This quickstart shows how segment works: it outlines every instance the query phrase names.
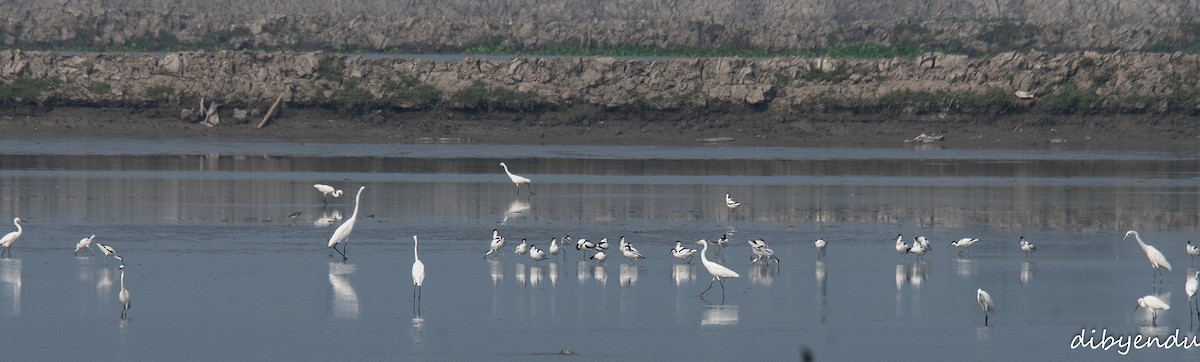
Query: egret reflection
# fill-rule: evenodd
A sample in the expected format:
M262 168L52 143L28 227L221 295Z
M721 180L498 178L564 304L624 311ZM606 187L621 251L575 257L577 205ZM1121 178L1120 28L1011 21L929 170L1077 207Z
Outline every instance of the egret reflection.
M5 301L9 301L12 307L11 311L11 315L20 315L21 305L22 275L22 259L16 259L8 258L6 259L0 259L0 284L3 284L3 289L6 295L1 297Z
M672 277L676 287L682 287L686 285L690 285L692 281L696 278L696 273L695 266L691 264L673 264Z
M331 226L335 224L343 219L340 209L323 210L320 216L315 220L314 219L313 225L318 227Z
M330 285L332 289L332 307L334 317L341 319L357 319L360 314L359 302L355 291L345 276L354 273L356 268L354 264L345 264L341 262L329 262L329 270L328 277Z
M500 223L502 225L507 225L507 221L511 219L515 219L526 215L526 211L530 210L530 206L528 202L522 201L519 199L514 199L505 212L503 218Z
M733 325L738 324L739 317L737 305L725 305L710 305L706 306L701 323L702 326L710 326Z
M619 270L620 284L622 286L631 286L637 284L638 275L638 271L637 266L632 264L622 263Z

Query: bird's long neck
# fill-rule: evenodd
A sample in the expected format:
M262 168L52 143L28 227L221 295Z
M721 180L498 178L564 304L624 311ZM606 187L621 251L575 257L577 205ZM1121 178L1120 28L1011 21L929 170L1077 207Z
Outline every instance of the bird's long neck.
M418 251L418 243L419 243L416 237L414 237L414 258L415 260L419 260Z
M124 278L125 274L124 269L121 270L120 283L121 289L125 289L124 284Z
M708 247L708 243L706 242L701 244L703 245L701 252L702 261L707 262L709 261L706 256L706 252Z
M358 214L359 210L361 195L362 191L366 188L360 188L356 196L355 204L355 208L352 214L351 219L356 219Z
M17 228L18 235L19 234L23 232L23 228L22 227L18 221L14 220L14 224Z
M1133 235L1135 236L1135 239L1144 250L1146 247L1147 249L1148 245L1144 243L1142 239L1140 239L1140 235L1139 234L1135 232Z

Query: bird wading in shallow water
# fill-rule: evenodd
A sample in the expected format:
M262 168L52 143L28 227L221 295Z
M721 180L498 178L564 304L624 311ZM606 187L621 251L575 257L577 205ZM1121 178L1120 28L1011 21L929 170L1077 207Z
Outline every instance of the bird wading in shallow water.
M352 232L355 226L361 205L361 195L366 186L361 186L356 195L355 206L351 217L345 220L335 231L328 242L328 247L332 248L342 256L343 260L347 260L346 252L345 250L348 243L348 239ZM337 244L342 244L342 250L337 249Z
M94 254L90 248L90 246L95 237L94 233L91 237L81 239L76 245L74 252L77 257L79 250L87 249L90 255Z
M127 312L131 306L131 297L129 292L126 288L124 283L125 275L124 264L123 264L117 268L121 271L120 280L120 291L118 296L119 300L123 307L121 315L121 319L125 319L127 316Z
M494 229L492 235L492 239L489 247L489 251L485 253L484 258L495 253L501 252L506 243L505 239L499 234L498 229Z
M531 195L535 193L532 189L532 183L531 179L511 173L505 163L501 162L500 164L509 178L516 186L516 191L519 196L520 187L522 184L526 185Z
M958 240L951 243L949 247L954 247L965 248L959 252L960 255L965 252L969 255L970 246L978 242L980 240L976 238L962 238Z
M701 255L702 263L705 268L713 277L708 288L700 294L701 298L713 286L713 282L719 282L722 289L722 295L724 298L725 290L722 279L727 278L740 278L739 274L717 263L708 260L706 253L708 246L708 242L702 239L692 243L702 245Z
M317 191L322 193L321 201L327 206L327 197L332 196L335 198L339 197L344 194L342 190L338 190L331 186L322 184L314 184L313 186Z
M21 225L22 220L18 217L14 218L13 222L17 229L16 231L8 233L2 238L0 238L0 247L4 247L4 251L0 251L0 256L2 256L4 252L7 252L9 257L11 257L11 247L15 241L21 237L23 233L23 229Z
M977 289L977 301L982 309L985 313L985 327L988 326L988 316L996 313L995 312L994 304L991 297L989 293L981 289Z
M698 251L696 249L688 248L683 247L681 241L677 241L675 248L671 249L671 254L678 259L685 260L685 263L690 263L691 259L694 258L694 254Z
M814 241L814 245L815 247L818 251L818 258L824 257L827 244L827 241L823 239L818 239Z
M1155 277L1161 276L1161 272L1160 268L1164 268L1168 271L1171 271L1171 266L1162 253L1153 246L1149 245L1142 241L1137 231L1130 230L1125 235L1124 240L1128 239L1131 236L1133 236L1144 252L1152 265Z
M1139 308L1145 308L1151 311L1152 315L1152 325L1156 325L1157 311L1160 310L1169 310L1170 306L1165 302L1157 297L1152 295L1147 295L1137 300L1137 306L1135 310Z
M1185 245L1187 256L1188 254L1191 259L1194 264L1199 256L1200 258L1200 248L1192 244L1191 240L1188 240L1186 246Z
M416 235L413 236L414 244L414 260L411 271L412 281L415 289L414 292L414 298L418 306L421 298L421 291L425 277L425 267L423 263L419 258L418 251L418 239ZM419 305L416 310L419 312Z
M1028 241L1022 236L1021 236L1019 241L1021 250L1028 256L1032 253L1037 251L1037 248L1032 243Z

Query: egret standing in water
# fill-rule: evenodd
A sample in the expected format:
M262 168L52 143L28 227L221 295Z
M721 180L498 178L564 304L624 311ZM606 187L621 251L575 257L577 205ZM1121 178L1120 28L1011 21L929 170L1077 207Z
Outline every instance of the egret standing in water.
M331 186L322 184L313 184L314 188L318 191L322 193L321 201L327 206L327 197L332 195L335 198L339 197L344 194L342 190L338 190Z
M1152 315L1152 324L1156 324L1157 310L1169 310L1170 306L1162 300L1155 296L1151 295L1147 295L1137 300L1137 306L1135 310L1139 308L1145 308L1151 311Z
M414 263L413 261L411 272L413 284L415 288L414 293L414 298L417 304L417 310L419 313L419 304L421 297L421 290L425 276L425 267L423 263L419 258L418 251L418 239L416 235L413 236L414 244Z
M121 272L120 281L120 291L118 296L123 308L121 315L121 319L125 319L128 311L131 306L131 297L129 292L126 288L124 284L125 274L124 267L124 263L118 268Z
M1160 275L1161 271L1160 268L1164 268L1168 271L1171 271L1171 266L1163 254L1154 247L1143 242L1137 231L1130 230L1125 235L1124 240L1128 239L1128 237L1133 236L1144 252L1152 265L1156 277Z
M1187 280L1185 284L1185 292L1188 298L1189 304L1192 303L1192 298L1196 293L1199 286L1200 288L1200 271L1195 271L1195 272L1187 276ZM1198 317L1200 317L1200 301L1198 301L1197 312Z
M343 260L347 260L346 252L345 250L348 243L348 238L355 227L361 204L361 194L366 187L365 186L361 186L356 195L355 206L351 217L341 224L335 231L328 242L328 247L332 248L336 251L343 257ZM343 244L342 250L338 250L336 246L340 243Z
M516 189L518 196L520 187L523 184L527 186L530 195L535 193L532 189L532 183L531 179L511 173L505 163L501 162L500 164L504 169L505 172L510 179L516 186Z
M21 225L22 220L18 217L13 220L14 225L17 227L17 231L11 232L7 234L2 238L0 238L0 247L4 247L4 251L0 251L0 256L2 256L3 252L7 252L10 258L11 256L11 247L14 242L21 237L23 233L23 229Z
M977 301L982 309L985 313L985 327L988 326L988 316L995 313L994 304L991 298L989 293L981 289L977 289Z
M74 252L77 257L79 251L85 249L89 250L89 255L94 255L90 247L92 242L95 237L94 233L91 237L81 239L75 248Z
M1022 251L1026 253L1027 257L1032 253L1037 251L1037 248L1032 243L1028 241L1022 236L1020 238L1020 247Z
M708 288L700 294L701 297L709 290L711 289L713 281L720 282L722 289L722 295L724 298L725 291L722 279L725 278L740 278L739 274L717 263L711 261L707 258L706 253L708 246L708 242L702 239L692 243L704 246L700 252L703 265L706 269L713 277Z

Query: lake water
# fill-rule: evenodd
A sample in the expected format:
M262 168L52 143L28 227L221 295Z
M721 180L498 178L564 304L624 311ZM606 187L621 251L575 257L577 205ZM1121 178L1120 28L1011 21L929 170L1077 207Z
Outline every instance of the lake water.
M1200 158L1196 154L926 149L815 149L793 148L298 144L171 140L11 139L0 144L0 219L24 218L24 234L0 263L0 351L6 360L612 360L796 360L806 353L819 360L956 358L1004 360L1117 358L1117 349L1070 348L1082 328L1119 336L1196 336L1200 323L1184 292L1185 274L1198 268L1183 251L1186 240L1200 241ZM698 259L686 265L667 254L677 240L716 239L730 234L731 245L709 256L741 274L699 297L711 279ZM594 262L570 245L563 258L535 262L512 252L523 237L545 250L548 240L565 236L612 242L607 262ZM120 272L111 258L71 254L76 241L92 234L125 258L125 284L134 300L127 320L120 319ZM367 186L346 261L325 246L336 225L352 214L357 186ZM1158 283L1138 243L1121 238L1131 228L1164 252L1174 268ZM921 260L894 251L895 235L930 237L935 249ZM414 234L427 272L418 316L409 274ZM1130 349L1136 358L1198 359L1199 347ZM782 261L753 265L747 239L765 239ZM517 194L497 163L535 180L535 195ZM1172 306L1154 319L1134 301L1147 294L1159 295ZM986 328L974 293L979 288L989 291L998 309ZM485 259L492 229L499 229L509 242L502 257ZM333 184L349 194L323 205L313 183ZM630 264L616 249L622 235L648 258ZM982 240L963 258L948 243L968 235ZM1034 242L1040 251L1028 257L1017 248L1020 235ZM827 255L818 259L812 241L829 240ZM744 204L732 211L723 204L725 192Z

